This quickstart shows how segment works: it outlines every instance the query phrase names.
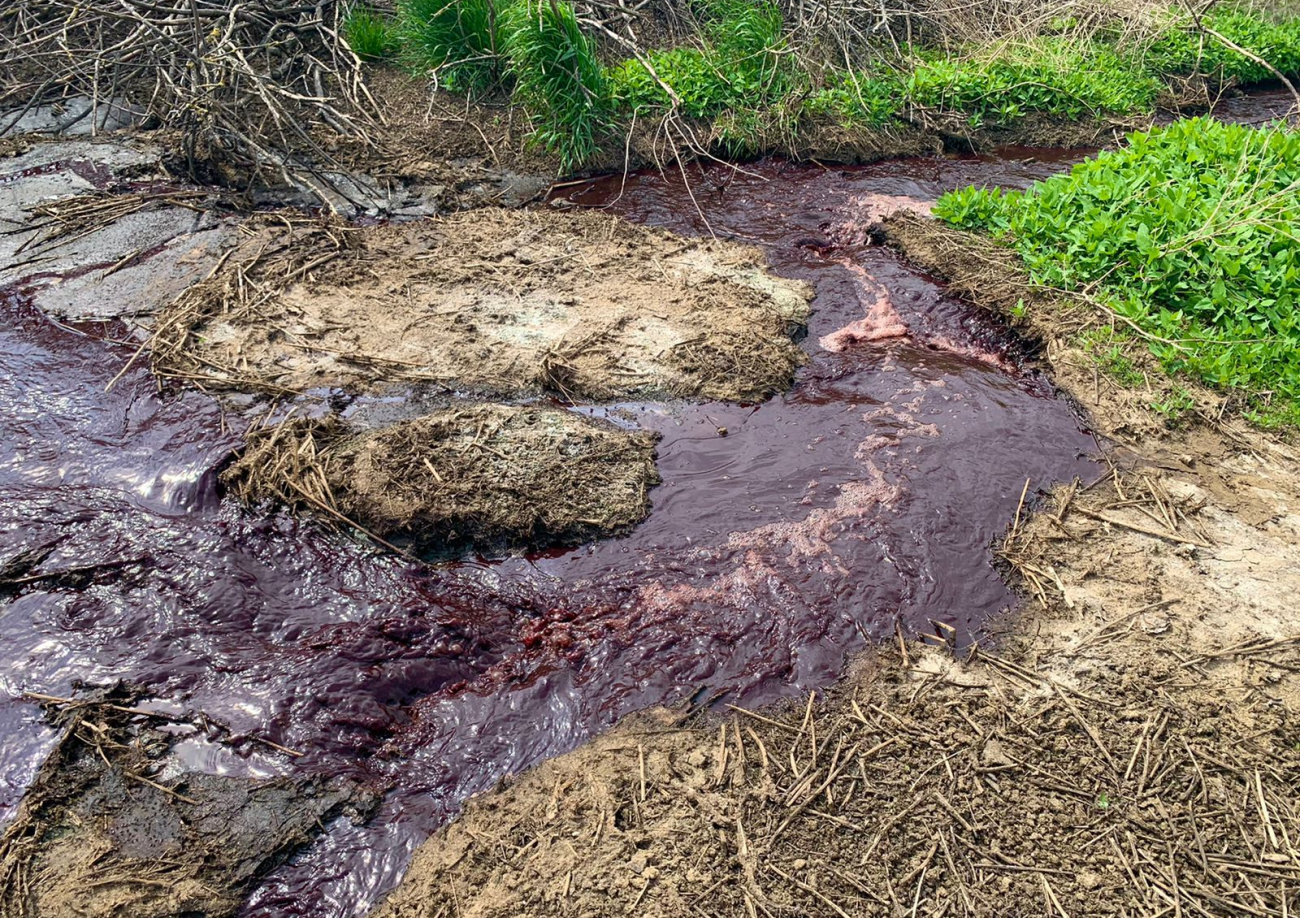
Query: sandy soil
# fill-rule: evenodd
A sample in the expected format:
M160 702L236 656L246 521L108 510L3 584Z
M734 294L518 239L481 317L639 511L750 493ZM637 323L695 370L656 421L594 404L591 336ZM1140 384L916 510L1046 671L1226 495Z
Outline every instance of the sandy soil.
M1046 365L1110 443L1111 470L1099 480L1058 490L1020 514L999 551L1028 597L1023 611L1003 624L994 650L949 651L946 634L869 653L833 693L783 711L652 712L471 802L464 815L421 848L403 885L375 910L373 918L726 915L1226 916L1295 914L1300 893L1300 812L1293 792L1300 778L1300 614L1291 598L1300 590L1300 460L1290 448L1214 412L1214 395L1196 390L1198 417L1172 429L1148 405L1159 392L1122 389L1095 373L1093 360L1074 345L1076 329L1095 319L1074 305L1029 296L1025 331L1040 340ZM989 308L1006 309L1026 296L1014 266L980 240L947 231L919 216L888 220L890 237L915 261Z
M790 337L806 320L810 293L804 284L768 275L761 253L737 244L683 239L604 216L487 208L438 220L360 229L316 225L286 232L276 220L251 236L214 279L191 290L161 321L155 360L161 370L224 384L294 392L321 386L369 387L418 381L481 394L510 397L546 393L588 399L654 395L756 401L788 386L803 354Z

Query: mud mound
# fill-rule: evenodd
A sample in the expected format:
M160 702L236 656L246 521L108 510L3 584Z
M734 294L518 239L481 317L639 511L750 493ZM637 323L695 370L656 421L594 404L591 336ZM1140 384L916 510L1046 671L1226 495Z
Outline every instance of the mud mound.
M155 341L155 366L162 372L229 386L295 391L322 386L362 387L417 380L497 397L551 392L566 398L600 399L649 395L748 401L762 399L788 386L804 355L789 337L807 320L809 292L805 284L769 276L757 251L730 243L684 239L599 215L483 209L435 221L358 229L277 220L252 235L212 279L188 292L160 319Z
M235 913L250 884L314 836L324 822L360 799L352 789L289 779L256 780L188 772L168 753L177 736L177 724L157 730L154 717L130 707L128 697L117 695L99 701L60 703L57 716L65 732L25 797L19 813L0 841L0 917L7 918L169 918L180 914L217 918Z
M316 509L384 538L397 538L434 550L469 544L484 546L571 543L614 532L639 522L649 511L648 490L659 481L654 462L656 435L626 430L559 409L472 404L444 410L375 431L351 433L338 422L298 420L254 432L245 455L226 472L226 479L242 498L254 501L268 497Z

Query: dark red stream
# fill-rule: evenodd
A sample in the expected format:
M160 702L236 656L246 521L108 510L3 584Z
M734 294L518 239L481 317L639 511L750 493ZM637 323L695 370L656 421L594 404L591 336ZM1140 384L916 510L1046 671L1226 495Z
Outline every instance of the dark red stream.
M398 880L413 848L474 792L578 743L631 711L696 695L755 705L828 685L866 640L943 621L971 638L1013 599L992 566L988 544L1010 523L1027 477L1037 488L1091 472L1095 444L1041 378L1017 370L1023 359L1010 335L861 237L872 211L974 181L1023 186L1067 161L1042 152L1010 151L1001 158L902 161L842 170L763 163L743 173L712 166L691 177L698 213L679 178L637 174L571 190L568 200L688 233L713 232L762 245L778 273L810 280L818 293L805 347L812 358L792 392L760 406L642 404L589 409L664 433L651 517L626 538L527 559L471 560L439 569L418 567L286 516L252 513L221 496L215 476L238 442L245 418L197 392L161 394L148 370L136 366L105 391L134 351L122 327L56 325L12 290L0 304L0 563L27 549L51 549L34 573L79 569L61 580L33 581L0 604L0 810L13 807L51 745L51 735L23 691L68 695L78 684L125 679L145 686L160 700L228 726L240 755L195 742L186 750L197 767L267 774L293 769L351 776L390 790L379 815L363 828L343 822L261 885L247 915L355 916ZM908 334L880 340L821 339L847 327L871 338L886 317ZM361 417L392 412L392 401L357 400L348 411ZM304 751L291 764L253 736Z

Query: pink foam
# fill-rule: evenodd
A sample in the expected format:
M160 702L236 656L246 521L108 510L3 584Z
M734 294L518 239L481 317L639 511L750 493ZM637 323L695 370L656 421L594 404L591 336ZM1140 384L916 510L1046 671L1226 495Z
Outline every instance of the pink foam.
M928 215L932 208L932 202L908 196L883 194L863 194L849 197L846 207L846 218L828 231L834 241L842 245L863 245L869 243L872 229L890 215L902 210L907 210Z
M875 464L861 456L864 460L865 480L842 482L833 506L813 509L803 520L772 523L732 534L727 542L730 547L757 549L784 555L791 560L831 554L831 545L843 532L847 523L864 518L877 507L892 505L902 494L902 486L888 483Z
M820 346L827 351L838 353L857 343L874 342L907 336L909 331L901 316L889 298L886 288L860 266L845 258L840 261L853 275L858 289L858 297L866 312L866 316L818 339Z

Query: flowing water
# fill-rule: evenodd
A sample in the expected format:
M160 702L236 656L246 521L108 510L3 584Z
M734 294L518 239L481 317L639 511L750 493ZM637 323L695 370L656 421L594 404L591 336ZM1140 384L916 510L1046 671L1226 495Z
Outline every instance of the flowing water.
M120 324L60 324L36 309L18 284L0 298L0 563L25 550L48 554L35 570L65 575L23 583L0 602L0 812L12 810L54 740L25 691L62 695L119 679L143 686L161 706L203 714L221 728L222 743L187 741L181 750L196 769L244 774L317 773L348 776L387 792L378 815L363 827L343 821L260 885L246 915L355 916L399 878L414 847L472 795L646 706L689 699L757 705L830 685L866 641L943 622L968 642L1014 600L993 566L989 545L1013 518L1027 479L1037 488L1095 473L1096 444L999 323L946 296L941 287L866 238L865 227L890 207L922 206L946 189L974 182L1023 187L1071 160L1047 151L1009 150L996 157L907 160L845 170L767 162L739 171L715 165L683 177L641 173L569 188L560 206L600 207L633 221L748 241L762 248L776 272L813 283L817 297L804 346L810 358L791 392L760 405L642 403L573 408L662 433L651 517L625 537L529 557L473 558L437 567L419 566L282 513L253 512L224 497L217 480L251 414L195 391L162 391L142 362L120 373L137 348ZM401 414L407 401L320 394L360 421ZM262 739L305 753L290 763Z

